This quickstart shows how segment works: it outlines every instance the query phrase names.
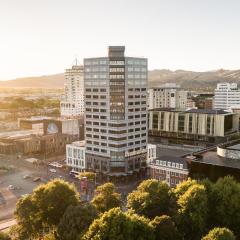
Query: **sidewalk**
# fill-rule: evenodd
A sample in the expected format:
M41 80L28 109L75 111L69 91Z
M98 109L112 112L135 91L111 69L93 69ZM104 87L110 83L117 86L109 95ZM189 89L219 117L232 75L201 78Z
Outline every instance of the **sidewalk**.
M6 221L0 222L0 231L6 230L6 229L11 227L17 223L15 219L11 219Z

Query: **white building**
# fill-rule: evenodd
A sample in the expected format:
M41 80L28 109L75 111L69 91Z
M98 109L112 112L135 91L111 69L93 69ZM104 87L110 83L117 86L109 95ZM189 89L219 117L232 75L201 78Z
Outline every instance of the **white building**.
M84 114L84 87L83 70L83 66L77 65L73 65L71 69L66 69L65 74L65 93L62 97L60 105L61 109L61 116L71 117L80 116Z
M215 89L214 104L214 108L217 109L230 109L238 107L240 107L240 90L237 85L237 83L219 83L218 85L217 83L217 88Z
M77 141L66 145L66 156L67 166L71 167L73 171L84 172L86 168L85 157L85 141Z
M108 57L92 58L84 59L84 76L86 105L85 112L85 128L86 150L86 156L87 168L92 171L99 172L107 176L124 176L131 175L135 172L145 172L146 168L147 152L147 74L147 58L124 57L125 46L110 46L108 52Z
M163 108L178 108L182 109L186 108L187 104L187 98L188 92L180 88L180 86L174 83L166 83L166 84L159 86L161 87L150 88L148 91L148 108L150 109Z
M152 161L156 159L156 145L152 144L148 144L147 147L148 151L147 160L147 164L149 167L149 165Z

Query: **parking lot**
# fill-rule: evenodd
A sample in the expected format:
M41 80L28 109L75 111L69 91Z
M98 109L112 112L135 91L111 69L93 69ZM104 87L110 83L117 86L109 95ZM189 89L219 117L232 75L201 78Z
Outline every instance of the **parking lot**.
M70 177L68 171L61 168L55 168L51 166L38 166L26 161L23 159L18 159L14 156L8 156L0 155L0 166L11 166L11 169L7 172L0 172L0 221L7 219L12 218L17 200L25 194L31 193L34 188L40 184L48 181L55 178L61 178L73 182L77 183L77 180ZM50 171L50 169L54 169L56 171ZM36 178L41 178L35 182ZM75 185L78 186L78 184Z

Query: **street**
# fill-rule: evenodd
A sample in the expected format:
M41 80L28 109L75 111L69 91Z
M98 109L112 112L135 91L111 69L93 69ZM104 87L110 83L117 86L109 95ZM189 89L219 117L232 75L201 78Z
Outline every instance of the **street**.
M52 179L56 178L60 178L75 184L76 188L80 191L80 187L79 180L75 179L69 175L69 170L65 170L61 168L54 168L57 172L50 172L51 167L44 165L40 165L38 166L26 161L25 158L17 159L17 156L12 156L0 155L0 167L5 166L13 168L6 173L0 172L0 221L14 218L14 212L16 204L18 199L25 194L31 193L35 187L42 183L45 183ZM173 149L163 148L157 147L157 158L164 156L181 156L189 152L189 151L178 149ZM126 184L116 184L116 190L125 196L134 189L136 188L139 182L137 181ZM58 157L54 157L54 159L48 159L47 163L48 162L53 161L59 161L63 159L63 155ZM93 195L94 186L89 197L86 198L90 200ZM34 178L39 177L42 179L40 181L34 182ZM15 189L8 189L11 184ZM25 175L30 176L25 179L24 178ZM82 199L87 196L82 195Z
M13 213L18 199L25 194L31 193L33 189L42 183L49 181L50 179L59 178L66 180L73 183L77 183L78 181L69 176L68 171L61 169L56 169L56 173L53 173L48 170L52 167L45 166L37 166L29 162L25 161L25 159L17 159L13 156L8 156L0 155L0 166L12 167L8 172L0 172L0 221L13 218L14 217ZM40 181L34 182L35 177L40 177L41 179ZM10 189L10 185L12 185L14 189ZM24 177L28 176L25 180ZM78 187L78 184L75 185Z

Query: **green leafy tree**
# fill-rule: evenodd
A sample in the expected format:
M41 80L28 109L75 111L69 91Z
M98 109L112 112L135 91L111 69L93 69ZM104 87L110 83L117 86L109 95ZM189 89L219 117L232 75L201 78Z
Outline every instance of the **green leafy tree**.
M174 190L174 193L177 198L178 198L182 195L192 186L197 184L197 181L195 180L193 180L189 178L188 179L178 184Z
M203 240L234 240L236 239L234 235L229 229L225 228L215 228L211 230L206 236L201 239Z
M57 240L57 238L55 236L54 232L51 232L47 234L41 239L46 240ZM37 239L36 238L36 240L37 240Z
M112 208L119 207L120 207L121 203L121 196L118 192L117 194L115 187L113 183L106 183L102 185L97 187L97 188L95 191L95 195L92 201L92 203L96 208L98 211L103 213L103 212L107 211Z
M106 240L110 239L119 240L154 240L154 235L152 227L149 224L148 220L135 214L131 213L125 213L120 210L120 208L114 208L105 213L99 218L95 220L90 226L88 230L84 236L83 236L82 240Z
M80 174L79 172L79 176L80 180L82 177L86 177L89 181L95 181L95 179L96 173L92 172L81 172Z
M158 181L153 179L149 179L144 181L138 186L136 190L129 194L127 198L127 208L134 210L137 214L145 216L149 218L153 218L160 215L167 214L169 215L173 210L173 206L175 205L175 201L171 190L167 183Z
M233 177L228 176L218 180L213 186L212 195L211 193L210 199L212 208L210 213L211 213L210 217L212 221L213 226L227 227L233 231L236 235L236 236L240 237L240 183L236 182Z
M16 206L15 215L17 219L18 223L18 225L12 229L14 234L14 235L18 235L18 238L22 240L22 239L26 239L31 236L35 236L34 237L38 236L39 232L44 228L43 223L41 219L38 215L39 210L37 205L36 204L35 199L33 199L31 194L19 199Z
M57 226L68 206L73 205L77 205L79 201L79 196L74 186L62 180L57 179L42 185L41 185L34 190L32 194L30 194L25 197L20 199L17 204L15 212L16 217L18 222L18 226L19 234L23 237L34 237L41 236L44 230L54 228Z
M174 222L172 221L171 217L170 217L166 215L161 215L163 216L158 216L153 219L150 223L154 230L155 236L155 240L179 240L180 238L180 234L179 234Z
M11 240L10 236L6 233L0 232L0 240Z
M182 195L181 195L177 201L179 207L178 212L177 219L179 230L183 235L185 240L199 240L205 230L206 225L207 215L208 200L206 190L204 186L199 184L196 184L190 187L189 187L187 191Z
M59 224L57 230L58 239L61 240L75 240L80 238L85 232L88 228L92 222L97 216L97 211L95 207L91 204L83 204L81 203L76 206L70 206L68 207Z

